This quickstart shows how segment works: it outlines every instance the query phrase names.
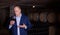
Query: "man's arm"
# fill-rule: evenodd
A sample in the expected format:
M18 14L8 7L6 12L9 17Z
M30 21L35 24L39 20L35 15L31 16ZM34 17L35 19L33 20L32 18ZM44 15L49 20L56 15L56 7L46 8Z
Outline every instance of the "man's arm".
M11 29L15 22L14 20L11 20L9 25L9 29Z
M7 28L10 29L11 29L15 22L14 20L10 20L13 18L11 17L10 16L7 22Z
M25 22L27 23L25 23L27 27L27 29L30 29L32 26L28 18L26 16Z
M10 29L10 24L9 26L11 18L10 16L7 21L6 28L9 29Z

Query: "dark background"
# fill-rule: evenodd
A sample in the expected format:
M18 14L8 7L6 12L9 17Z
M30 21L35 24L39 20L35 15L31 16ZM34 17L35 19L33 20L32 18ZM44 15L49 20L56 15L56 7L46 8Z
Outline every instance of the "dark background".
M21 7L22 8L22 11L25 15L28 16L31 22L31 23L34 26L28 31L28 35L60 35L60 30L59 30L60 29L60 1L59 0L0 0L0 35L10 35L10 33L9 30L6 29L6 24L9 17L10 15L10 6L14 4L19 4ZM55 17L53 17L53 20L55 18L55 21L54 22L49 22L47 18L49 16L50 13L54 13L55 14ZM40 20L40 14L43 13L44 15L45 16L43 21ZM35 6L35 8L32 7ZM43 16L42 19L43 19ZM45 21L46 20L46 22ZM46 14L45 14L46 13ZM46 16L45 15L46 15Z

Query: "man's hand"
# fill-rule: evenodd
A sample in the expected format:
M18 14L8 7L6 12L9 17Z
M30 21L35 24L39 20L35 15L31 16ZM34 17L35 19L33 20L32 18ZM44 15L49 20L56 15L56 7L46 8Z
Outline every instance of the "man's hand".
M10 23L10 25L14 25L15 21L11 20Z
M23 25L19 25L18 27L23 28L27 27L26 26L23 22Z
M9 29L14 25L15 21L11 20L9 25Z

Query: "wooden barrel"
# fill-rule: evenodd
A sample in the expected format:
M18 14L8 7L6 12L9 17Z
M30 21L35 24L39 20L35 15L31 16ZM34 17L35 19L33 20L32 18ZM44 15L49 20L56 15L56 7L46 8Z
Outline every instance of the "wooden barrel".
M56 21L56 17L55 13L48 13L47 19L49 23L54 23Z
M40 17L39 15L40 19L41 22L46 22L48 20L46 19L47 13L46 12L42 13L44 12L40 13Z
M54 25L55 25L56 17L55 13L48 13L47 18L48 22L50 26L49 27L49 35L55 35L55 31L56 29Z
M39 14L38 13L34 13L33 15L33 19L34 21L38 21Z
M29 20L33 20L33 13L29 14L28 15Z
M58 13L57 17L59 18L57 18L58 20L60 24L60 13Z

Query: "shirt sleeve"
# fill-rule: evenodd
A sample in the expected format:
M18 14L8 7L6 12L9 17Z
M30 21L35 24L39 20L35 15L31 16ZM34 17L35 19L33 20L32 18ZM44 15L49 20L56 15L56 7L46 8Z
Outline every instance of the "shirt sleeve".
M9 25L9 29L13 28L12 27L12 25Z
M27 26L25 26L25 29L27 29Z

